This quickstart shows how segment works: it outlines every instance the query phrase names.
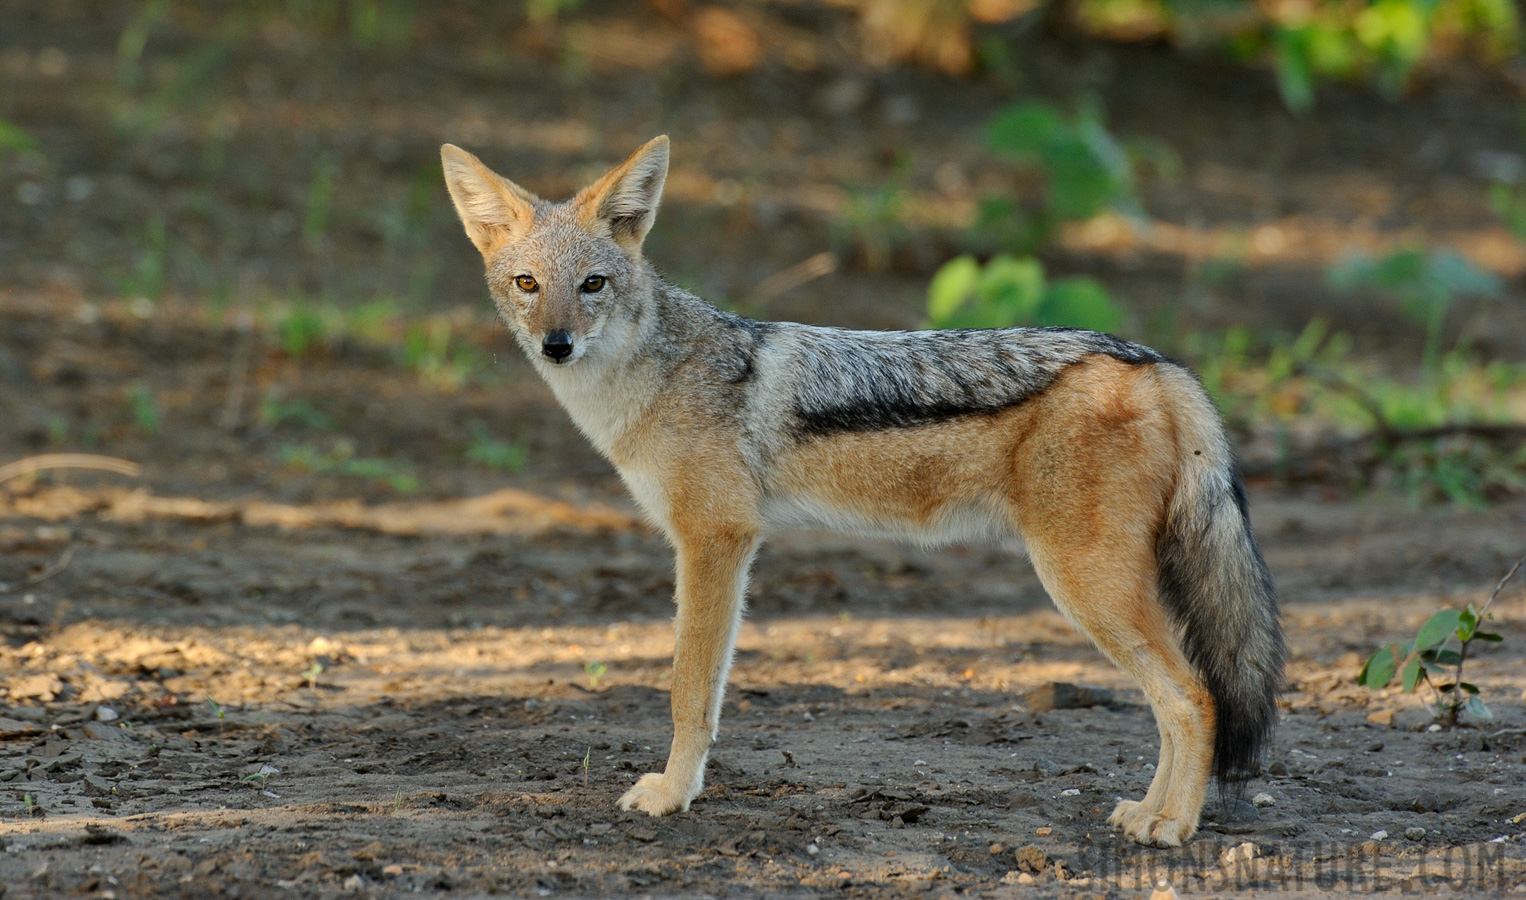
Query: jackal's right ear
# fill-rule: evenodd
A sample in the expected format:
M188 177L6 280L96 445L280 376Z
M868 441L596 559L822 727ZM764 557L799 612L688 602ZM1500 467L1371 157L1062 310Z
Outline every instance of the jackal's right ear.
M474 155L450 144L441 147L442 165L447 186L459 216L470 239L485 257L502 245L519 240L528 232L534 217L534 205L540 201L535 195L491 171Z

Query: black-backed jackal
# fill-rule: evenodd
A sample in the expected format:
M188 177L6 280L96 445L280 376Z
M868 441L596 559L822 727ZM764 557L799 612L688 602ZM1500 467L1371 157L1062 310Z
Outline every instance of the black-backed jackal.
M1252 535L1229 444L1209 397L1186 369L1150 349L1099 333L1055 328L870 333L751 320L718 309L662 280L640 251L658 209L668 168L669 140L659 136L568 202L550 203L494 173L468 152L447 144L442 150L445 180L468 235L484 256L490 292L503 319L578 428L612 461L639 503L677 549L676 635L671 696L674 737L665 771L645 775L619 800L622 807L662 815L686 809L702 788L755 551L771 530L798 524L935 541L1019 534L1052 600L1110 659L1136 679L1155 712L1161 738L1159 766L1145 798L1120 802L1109 821L1139 843L1174 847L1195 834L1211 774L1233 789L1252 773L1273 726L1284 651L1273 585Z

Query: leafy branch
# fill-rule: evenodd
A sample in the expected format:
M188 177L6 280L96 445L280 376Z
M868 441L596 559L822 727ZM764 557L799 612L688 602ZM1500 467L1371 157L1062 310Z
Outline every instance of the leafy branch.
M1526 562L1523 555L1500 580L1486 602L1477 610L1471 603L1465 610L1440 610L1426 621L1413 641L1382 647L1371 656L1358 677L1358 683L1374 691L1387 687L1397 675L1404 693L1414 693L1423 682L1432 690L1435 709L1444 713L1449 727L1455 727L1463 710L1484 720L1492 720L1493 715L1480 696L1478 686L1462 679L1472 641L1500 642L1504 639L1498 633L1479 631L1480 624L1490 617L1488 610L1507 584ZM1449 649L1446 645L1454 636L1459 642L1458 650ZM1431 677L1449 679L1439 683Z

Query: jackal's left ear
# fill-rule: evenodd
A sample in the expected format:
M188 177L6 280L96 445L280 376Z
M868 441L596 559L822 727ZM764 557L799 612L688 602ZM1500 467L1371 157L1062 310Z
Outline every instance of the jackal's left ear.
M493 172L474 155L451 144L444 144L441 149L443 171L450 195L469 237L485 257L500 246L521 239L529 230L534 218L534 205L540 201L535 195Z
M643 240L653 225L663 191L669 163L669 139L665 134L650 141L630 156L627 160L581 192L575 199L589 225L601 223L608 228L611 238L633 257L639 253Z

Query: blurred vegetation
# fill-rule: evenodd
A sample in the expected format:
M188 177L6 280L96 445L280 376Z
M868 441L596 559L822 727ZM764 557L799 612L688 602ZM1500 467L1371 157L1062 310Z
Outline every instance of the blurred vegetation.
M1011 22L1034 21L1092 38L1125 42L1166 41L1187 50L1214 48L1243 63L1272 67L1285 104L1296 112L1312 108L1319 80L1368 81L1390 96L1399 96L1414 75L1432 65L1462 58L1501 63L1519 51L1519 13L1510 0L1297 0L1255 3L1237 0L858 0L865 30L890 58L915 60L956 74L1004 66L1003 47L989 32Z

